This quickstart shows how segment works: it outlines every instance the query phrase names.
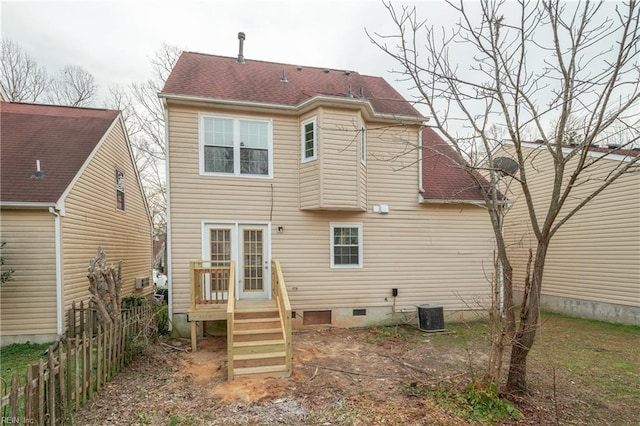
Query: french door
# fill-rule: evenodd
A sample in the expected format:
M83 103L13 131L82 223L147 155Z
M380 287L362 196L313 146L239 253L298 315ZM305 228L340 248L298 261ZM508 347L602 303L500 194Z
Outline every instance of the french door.
M235 261L236 269L236 294L238 299L270 299L270 250L269 227L264 224L212 224L204 226L204 259L217 264L227 263L231 260Z

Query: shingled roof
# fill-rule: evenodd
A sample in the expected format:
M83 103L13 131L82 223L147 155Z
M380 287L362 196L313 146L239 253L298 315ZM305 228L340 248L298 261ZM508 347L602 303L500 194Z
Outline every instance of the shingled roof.
M482 193L477 184L458 164L466 164L457 152L448 144L431 128L425 127L422 132L422 142L423 146L422 157L422 175L423 191L421 195L426 202L466 202L475 203L484 201ZM474 174L487 188L490 184L475 171Z
M119 111L111 110L0 102L0 200L4 203L56 203L119 114ZM34 178L38 159L45 177L41 179Z
M189 52L183 52L174 67L162 91L161 96L178 96L227 101L237 101L278 106L296 107L317 96L328 96L345 99L361 99L370 103L376 114L422 118L419 112L381 77L366 76L353 71L343 71L254 60L238 63L236 58Z

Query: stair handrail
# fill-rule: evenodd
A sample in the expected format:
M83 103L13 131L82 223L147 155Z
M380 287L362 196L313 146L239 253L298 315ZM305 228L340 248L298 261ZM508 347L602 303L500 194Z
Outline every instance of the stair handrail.
M228 365L228 379L232 380L234 376L233 354L233 338L235 302L235 262L231 260L229 268L228 296L227 307L227 343Z
M272 261L273 281L273 293L276 299L277 305L280 312L280 318L282 327L284 331L284 338L286 354L286 364L287 370L290 374L292 371L292 343L291 339L292 333L292 311L285 282L280 263L277 259Z

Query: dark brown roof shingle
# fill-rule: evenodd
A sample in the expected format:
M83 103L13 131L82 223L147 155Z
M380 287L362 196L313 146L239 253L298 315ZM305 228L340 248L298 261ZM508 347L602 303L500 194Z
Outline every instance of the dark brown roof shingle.
M120 111L98 109L0 102L0 201L5 202L34 203L53 203L57 201L69 185L88 157L118 116ZM44 174L44 179L32 179L36 169L36 160L40 160L41 168Z
M484 201L482 193L477 184L459 164L466 164L457 152L448 144L431 128L425 127L422 133L422 139L423 149L422 154L423 162L422 166L423 198L427 200L433 200L471 202ZM476 171L472 172L486 188L490 184L480 175Z
M239 101L287 106L297 106L318 95L346 98L362 98L370 102L375 112L379 114L422 118L421 114L391 86L383 78L363 75L353 71L340 71L253 60L248 60L244 63L238 63L236 58L188 52L183 52L174 67L162 91L163 95L174 95L232 101ZM282 82L283 75L287 82Z

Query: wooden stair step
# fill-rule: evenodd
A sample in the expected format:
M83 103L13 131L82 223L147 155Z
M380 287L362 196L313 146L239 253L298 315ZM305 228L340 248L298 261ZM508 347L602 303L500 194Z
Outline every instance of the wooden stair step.
M238 342L234 341L233 346L234 348L238 348L256 346L261 346L280 345L284 345L284 340L282 339L275 339L271 340L250 341L246 342Z
M286 350L284 342L281 338L280 340L254 341L234 342L232 350L234 354L248 354L267 353L280 352Z
M277 316L279 320L279 313L276 311L252 311L240 312L236 311L234 314L234 321L240 321L250 319L254 319L263 320L273 318Z
M264 359L280 357L286 357L286 351L279 351L277 352L258 353L244 354L234 354L233 361Z
M258 318L252 318L234 319L234 324L249 324L267 322L280 322L280 317L276 315L276 316L272 317Z
M283 333L280 329L280 331L273 333L246 334L236 335L233 336L234 342L241 342L264 341L270 341L281 340L283 337Z
M277 328L270 328L248 329L244 329L234 330L233 332L234 336L239 335L250 335L269 334L273 334L282 333L282 329L279 327Z
M235 311L236 313L253 312L278 312L278 306L275 304L261 304L257 305L253 305L237 306L236 304Z
M233 358L233 365L234 369L256 367L279 366L287 364L286 351L278 351L276 352L264 352L245 354L235 354Z
M278 311L278 307L275 305L266 305L262 306L252 306L236 307L235 312L267 312Z
M283 376L289 375L286 365L276 365L272 366L249 367L241 368L234 368L234 376L251 375L255 377L258 377L262 375L271 375L276 374L277 376L281 376L276 373L282 373Z
M233 327L234 331L245 330L252 330L273 329L277 328L282 330L282 325L279 320L275 321L268 320L270 321L265 321L246 323L240 323L234 322Z

